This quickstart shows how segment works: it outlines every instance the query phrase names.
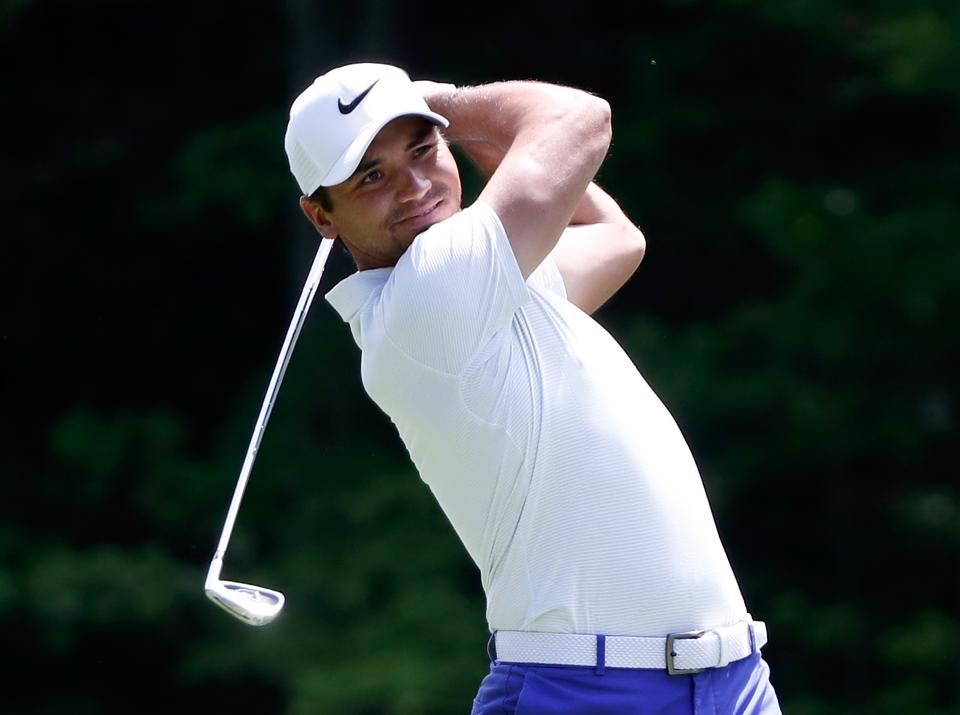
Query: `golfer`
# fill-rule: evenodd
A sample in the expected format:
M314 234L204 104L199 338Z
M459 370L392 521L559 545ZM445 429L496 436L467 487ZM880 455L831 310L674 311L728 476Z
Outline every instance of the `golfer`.
M359 269L326 294L361 348L361 375L367 393L394 423L415 464L479 569L486 594L492 664L473 705L473 714L601 714L780 713L760 650L766 641L766 626L749 615L717 533L697 467L675 422L616 341L589 316L630 277L643 257L646 240L609 195L592 182L611 142L610 106L602 99L572 88L533 82L506 82L467 88L411 81L403 70L385 65L359 64L335 68L318 79L293 102L285 145L305 216L325 238L340 238ZM450 145L458 144L488 179L477 201L462 208L460 178Z

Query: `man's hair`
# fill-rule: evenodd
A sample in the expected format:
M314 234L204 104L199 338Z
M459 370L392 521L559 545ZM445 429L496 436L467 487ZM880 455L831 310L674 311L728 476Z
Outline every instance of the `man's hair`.
M310 201L317 202L327 212L332 211L333 207L330 195L326 187L320 186L308 197Z

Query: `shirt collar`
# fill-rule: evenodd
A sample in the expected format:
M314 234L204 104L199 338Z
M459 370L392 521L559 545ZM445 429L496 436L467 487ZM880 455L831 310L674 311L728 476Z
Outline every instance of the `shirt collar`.
M352 324L360 311L372 295L383 287L393 271L392 267L370 269L356 272L342 280L325 295L326 300L335 308L345 322Z

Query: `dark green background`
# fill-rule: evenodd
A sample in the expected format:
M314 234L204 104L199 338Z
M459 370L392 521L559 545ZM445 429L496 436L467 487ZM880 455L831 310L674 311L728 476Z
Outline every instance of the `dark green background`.
M3 78L2 225L3 490L0 502L1 713L144 713L244 708L254 712L423 715L465 713L485 668L483 602L478 575L412 467L389 421L363 395L350 333L325 301L316 302L288 372L231 544L223 576L281 588L289 598L283 617L266 629L246 628L203 599L202 584L257 411L316 243L298 210L281 145L287 106L312 78L332 65L366 58L403 64L413 76L468 84L516 77L581 85L611 100L615 143L598 179L646 231L648 256L631 283L599 314L673 412L698 458L719 528L753 614L769 623L772 676L788 714L957 715L960 653L960 489L957 481L960 335L960 5L952 1L659 0L642 4L306 2L207 3L7 0L0 2L0 69ZM351 269L339 254L324 275L324 291Z

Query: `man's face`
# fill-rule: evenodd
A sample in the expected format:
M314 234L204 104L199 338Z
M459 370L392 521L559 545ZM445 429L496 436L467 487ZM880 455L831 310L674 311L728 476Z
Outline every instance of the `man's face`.
M461 187L458 169L449 148L440 136L436 126L419 117L407 116L392 121L383 128L371 144L353 175L344 182L328 189L333 209L327 212L313 202L301 200L301 205L311 222L327 237L340 236L361 269L394 265L420 232L460 211Z

